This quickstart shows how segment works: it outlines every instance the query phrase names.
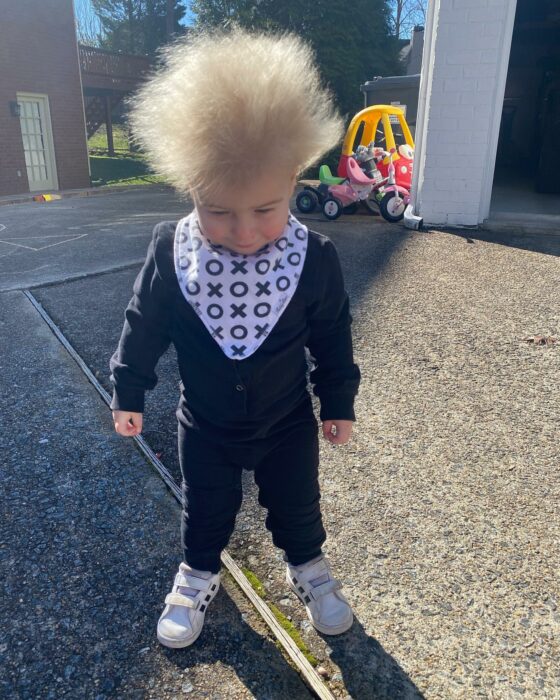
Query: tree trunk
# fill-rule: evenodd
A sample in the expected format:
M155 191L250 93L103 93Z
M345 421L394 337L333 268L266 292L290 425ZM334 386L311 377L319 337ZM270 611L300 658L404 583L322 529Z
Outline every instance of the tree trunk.
M397 0L396 7L395 23L396 35L397 40L400 38L401 24L401 20L403 8L403 0Z
M112 109L111 98L108 94L105 97L105 118L107 139L108 151L108 155L112 157L115 155L114 146L112 123L112 115L111 113Z
M134 23L133 4L133 0L127 0L127 16L129 28L128 45L128 49L129 53L134 53L135 44L134 39Z
M175 0L167 0L166 26L166 35L168 40L171 38L175 30L174 16L174 12Z

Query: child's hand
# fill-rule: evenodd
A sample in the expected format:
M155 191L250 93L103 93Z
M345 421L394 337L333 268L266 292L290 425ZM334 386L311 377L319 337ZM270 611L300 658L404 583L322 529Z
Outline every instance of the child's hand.
M323 436L334 445L339 445L346 444L350 439L352 431L352 421L346 420L327 420L322 423Z
M116 410L112 412L114 422L114 426L117 433L123 436L131 437L140 434L142 430L142 418L143 414L134 412Z

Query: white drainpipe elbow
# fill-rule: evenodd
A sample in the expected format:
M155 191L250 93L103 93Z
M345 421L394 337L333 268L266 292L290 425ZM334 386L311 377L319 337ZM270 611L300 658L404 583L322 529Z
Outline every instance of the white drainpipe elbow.
M423 218L414 214L414 208L411 202L406 208L404 214L404 223L406 228L414 230L420 230L423 225Z

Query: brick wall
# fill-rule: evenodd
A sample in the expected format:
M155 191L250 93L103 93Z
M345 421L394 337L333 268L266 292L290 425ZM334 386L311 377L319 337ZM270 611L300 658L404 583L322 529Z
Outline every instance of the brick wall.
M3 4L0 25L0 63L2 70L0 81L0 195L24 193L29 191L19 119L11 115L9 102L16 101L16 92L48 94L59 188L64 189L90 186L88 168L87 149L72 0L18 0Z
M505 78L516 0L440 0L435 9L431 48L424 55L424 61L432 61L427 84L427 105L421 140L422 157L418 161L418 189L416 195L416 211L428 224L477 225L486 216L485 203L488 199L486 189L491 186Z

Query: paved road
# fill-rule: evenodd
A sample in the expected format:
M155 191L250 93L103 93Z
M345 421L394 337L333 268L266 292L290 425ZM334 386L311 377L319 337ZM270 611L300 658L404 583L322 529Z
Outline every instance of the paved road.
M175 218L190 210L190 205L168 189L159 188L139 190L86 197L74 197L51 202L6 205L0 208L0 291L22 289L129 265L143 260L153 224L168 218Z
M0 207L0 291L25 289L124 267L143 261L153 225L168 218L174 219L190 211L192 205L166 188L152 187L89 197L76 197L50 202L7 205ZM313 215L309 218L317 222L308 224L329 235L333 232L362 229L366 238L371 231L399 241L403 238L402 228L389 226L381 219L368 216L344 217L336 222L328 222L320 215ZM471 234L477 237L540 252L556 255L560 254L560 236L534 236L503 231L494 233Z

